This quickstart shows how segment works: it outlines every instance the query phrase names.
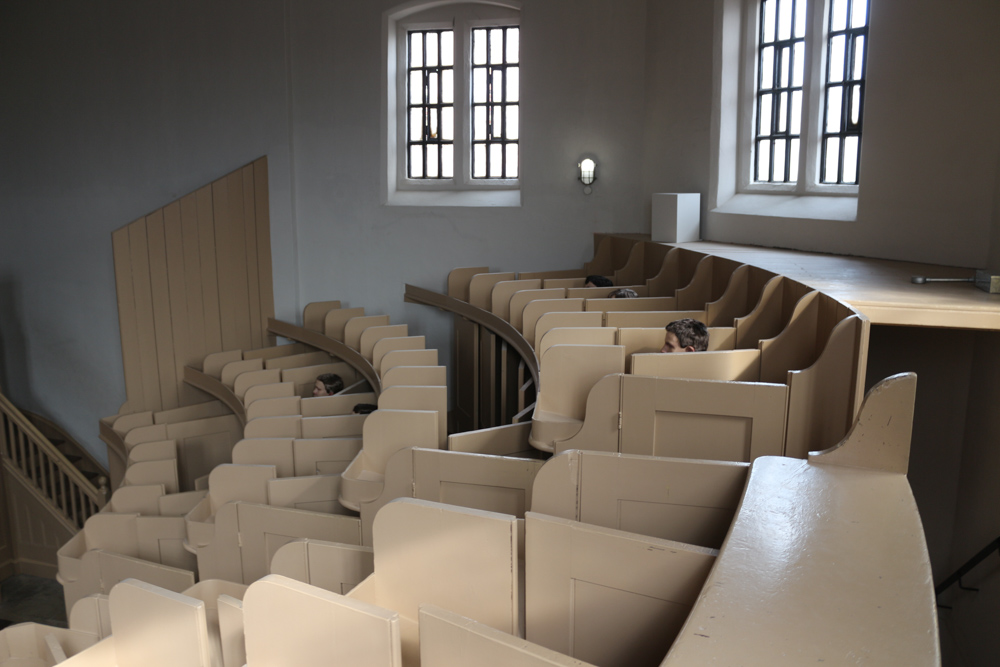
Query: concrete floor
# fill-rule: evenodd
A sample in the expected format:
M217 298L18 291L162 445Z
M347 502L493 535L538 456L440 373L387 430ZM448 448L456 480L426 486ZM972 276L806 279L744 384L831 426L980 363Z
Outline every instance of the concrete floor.
M65 628L67 623L62 585L53 579L24 574L15 574L0 582L0 628L23 622L31 622Z

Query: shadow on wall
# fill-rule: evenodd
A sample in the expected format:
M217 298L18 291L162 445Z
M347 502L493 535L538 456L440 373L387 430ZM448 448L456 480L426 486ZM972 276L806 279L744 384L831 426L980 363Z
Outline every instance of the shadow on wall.
M9 277L0 277L0 391L23 405L26 397L30 395L29 374L27 365L28 353L28 342L23 333L23 321L19 285L15 280Z

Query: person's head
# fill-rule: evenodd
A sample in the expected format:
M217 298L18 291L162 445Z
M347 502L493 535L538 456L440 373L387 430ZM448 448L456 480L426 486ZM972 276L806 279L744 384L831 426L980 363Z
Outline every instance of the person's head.
M331 373L320 374L316 379L312 394L315 397L334 395L344 389L344 383L339 375Z
M353 413L356 414L366 415L378 409L378 406L375 404L364 403L360 403L355 405L353 409Z
M706 351L709 340L709 333L705 324L697 320L686 318L671 322L666 327L664 346L660 351L664 353Z
M613 287L613 282L607 277L599 275L587 275L585 282L585 287Z
M609 298L638 298L638 294L635 290L628 288L620 288L615 290L608 295Z

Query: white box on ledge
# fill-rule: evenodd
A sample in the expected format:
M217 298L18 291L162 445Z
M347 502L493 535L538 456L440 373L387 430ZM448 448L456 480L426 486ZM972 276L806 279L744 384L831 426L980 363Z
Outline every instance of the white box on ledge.
M693 242L700 240L700 193L653 193L652 198L652 212L651 237L654 242L676 243Z

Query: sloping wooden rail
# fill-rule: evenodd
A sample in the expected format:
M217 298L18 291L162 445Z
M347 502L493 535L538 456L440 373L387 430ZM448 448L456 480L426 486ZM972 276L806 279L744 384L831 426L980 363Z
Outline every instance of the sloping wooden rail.
M59 515L78 529L82 528L86 519L97 512L107 501L109 491L107 478L102 476L95 485L61 452L4 396L0 394L0 453L6 468L19 475L36 489Z

